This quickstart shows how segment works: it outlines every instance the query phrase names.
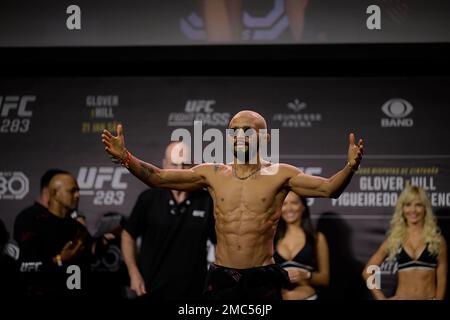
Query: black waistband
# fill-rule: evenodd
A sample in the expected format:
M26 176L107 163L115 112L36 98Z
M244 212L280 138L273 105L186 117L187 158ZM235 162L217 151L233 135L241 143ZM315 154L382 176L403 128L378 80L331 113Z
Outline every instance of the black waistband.
M210 269L210 273L218 275L221 274L221 277L226 277L229 281L238 282L244 281L250 284L258 285L267 281L273 282L278 282L283 284L289 281L288 273L277 264L273 264L243 269L232 268L218 265L216 264L211 264Z

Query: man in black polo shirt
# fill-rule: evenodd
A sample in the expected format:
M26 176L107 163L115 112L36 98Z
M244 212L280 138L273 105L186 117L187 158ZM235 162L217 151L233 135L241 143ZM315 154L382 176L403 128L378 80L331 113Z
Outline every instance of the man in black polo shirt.
M206 245L208 239L215 243L214 221L213 214L213 203L207 191L201 190L190 193L174 190L158 189L145 190L139 197L130 216L127 224L122 234L122 250L130 278L131 289L139 296L145 295L152 299L195 299L201 297L207 272ZM182 158L177 164L171 155L173 150L183 145L179 143L172 143L167 147L163 161L163 167L167 169L174 168L182 168ZM136 239L141 236L142 240L138 261L136 263ZM182 157L189 157L186 153Z

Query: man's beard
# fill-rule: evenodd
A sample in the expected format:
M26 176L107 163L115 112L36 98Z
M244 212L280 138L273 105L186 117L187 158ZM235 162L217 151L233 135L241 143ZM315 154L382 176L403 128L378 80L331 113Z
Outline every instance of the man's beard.
M246 142L245 145L245 150L238 150L237 145L235 141L233 151L235 159L237 159L241 162L245 163L249 163L253 160L256 163L257 156L259 148L259 142L256 143L256 148L255 148L253 143L253 148L250 148L250 144Z

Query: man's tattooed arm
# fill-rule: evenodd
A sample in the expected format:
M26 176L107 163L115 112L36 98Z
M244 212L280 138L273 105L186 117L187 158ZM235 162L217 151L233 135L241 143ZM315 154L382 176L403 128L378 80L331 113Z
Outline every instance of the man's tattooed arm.
M161 169L153 165L140 160L132 156L129 162L129 168L130 172L146 184L152 187L173 189L189 191L199 189L206 186L206 183L204 177L193 169Z

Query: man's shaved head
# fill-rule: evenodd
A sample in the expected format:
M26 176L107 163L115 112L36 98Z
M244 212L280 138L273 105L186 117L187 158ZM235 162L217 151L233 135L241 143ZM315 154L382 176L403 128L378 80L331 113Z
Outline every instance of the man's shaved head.
M258 156L260 144L261 141L268 142L271 136L267 132L267 125L263 116L256 112L251 110L242 110L233 116L229 124L229 128L231 131L228 135L233 141L233 149L235 158L241 163L253 161L259 161L259 156Z
M75 180L70 174L66 173L61 173L57 174L50 180L49 187L50 192L53 193L59 189L63 186L68 184L71 182L75 181Z
M234 115L230 122L229 127L230 128L232 128L237 124L243 121L252 123L254 128L257 129L267 129L267 125L265 120L263 116L262 116L258 113L254 111L248 110L243 110Z
M76 179L72 175L65 173L54 175L49 184L49 209L51 212L61 216L64 216L71 211L77 209L80 195L79 192L79 188Z

